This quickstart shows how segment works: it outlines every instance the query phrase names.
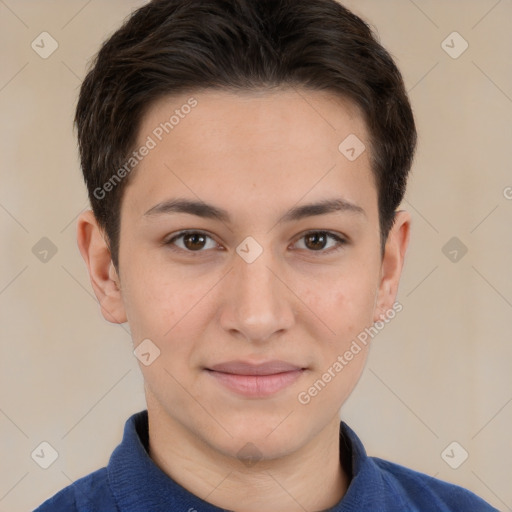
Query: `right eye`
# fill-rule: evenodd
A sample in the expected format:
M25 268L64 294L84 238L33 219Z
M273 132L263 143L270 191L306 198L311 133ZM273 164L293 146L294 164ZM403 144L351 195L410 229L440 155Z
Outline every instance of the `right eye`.
M205 252L205 250L213 249L220 246L208 234L198 231L186 230L188 231L183 231L173 236L164 243L173 250L179 250L191 253Z

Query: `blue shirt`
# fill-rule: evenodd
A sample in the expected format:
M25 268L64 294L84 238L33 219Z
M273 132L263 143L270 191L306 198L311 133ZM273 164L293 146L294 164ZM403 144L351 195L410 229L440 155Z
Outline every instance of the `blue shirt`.
M76 481L39 506L34 512L223 512L220 508L214 506L193 495L160 470L148 455L148 420L147 409L130 417L125 424L123 439L112 454L107 467L98 470ZM489 512L497 510L469 491L404 467L375 457L368 457L360 440L345 423L340 423L340 461L349 473L350 483L346 493L340 502L327 512L414 512L418 511L433 512L465 511L472 512Z

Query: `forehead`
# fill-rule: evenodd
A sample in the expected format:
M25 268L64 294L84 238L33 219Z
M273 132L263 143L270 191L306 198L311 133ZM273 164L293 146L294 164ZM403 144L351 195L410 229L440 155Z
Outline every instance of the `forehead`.
M361 138L367 138L366 127L359 108L354 103L331 92L285 87L271 91L266 89L233 91L207 89L193 93L161 98L150 106L142 120L138 135L139 143L146 136L153 133L156 137L168 135L178 143L188 139L201 137L204 143L225 137L243 139L245 143L239 147L240 151L246 151L252 148L251 144L256 143L259 149L263 143L267 143L267 148L282 151L303 147L304 138L309 141L308 149L314 149L315 144L318 150L337 149L339 136L348 135L351 130L357 132ZM281 130L286 125L287 131Z
M139 129L136 147L141 147L151 140L152 149L140 162L126 192L127 195L141 195L154 201L164 199L172 190L179 188L179 194L212 197L212 193L220 198L235 200L236 194L267 195L272 194L276 201L297 202L307 191L341 185L354 196L346 199L356 203L360 198L354 197L366 187L372 195L375 191L367 150L356 161L350 161L340 150L340 143L354 136L369 148L367 131L362 115L354 104L331 93L289 88L289 89L234 92L209 90L163 98L153 104L143 118Z

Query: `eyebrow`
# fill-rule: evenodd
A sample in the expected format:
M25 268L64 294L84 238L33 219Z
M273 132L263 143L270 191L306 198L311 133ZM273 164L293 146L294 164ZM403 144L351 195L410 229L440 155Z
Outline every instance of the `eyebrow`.
M164 201L157 204L144 213L143 217L150 217L167 214L171 214L184 213L210 219L215 219L229 224L231 220L229 213L225 210L204 202L187 199L179 198ZM279 219L277 223L296 221L309 217L322 215L339 212L343 212L366 216L366 214L363 208L344 199L332 199L294 207L287 212Z

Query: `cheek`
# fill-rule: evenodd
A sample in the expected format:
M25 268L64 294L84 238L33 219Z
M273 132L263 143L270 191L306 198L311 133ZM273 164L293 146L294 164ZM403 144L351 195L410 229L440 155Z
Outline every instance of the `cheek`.
M365 340L361 341L361 334L372 324L373 310L375 298L375 281L367 278L352 276L345 279L331 280L328 292L311 294L311 309L319 312L319 316L332 332L327 337L319 335L326 330L319 321L310 328L312 338L316 340L316 361L313 373L297 397L301 405L311 406L310 413L313 409L316 415L327 417L340 409L354 388L363 370L370 344Z
M183 321L201 313L201 298L206 295L211 285L208 279L201 279L184 281L179 272L166 270L156 266L138 264L139 262L133 259L127 273L127 278L123 284L123 300L135 344L140 339L148 338L153 339L157 342L166 343L168 339L173 337L174 332L179 329Z
M330 340L337 346L373 323L373 312L377 287L377 280L373 277L371 272L366 271L358 272L354 271L338 276L332 275L325 278L314 287L308 286L304 291L304 296L309 298L308 303L312 312L316 313L317 317L313 315L311 318L323 321L329 328L331 332Z

